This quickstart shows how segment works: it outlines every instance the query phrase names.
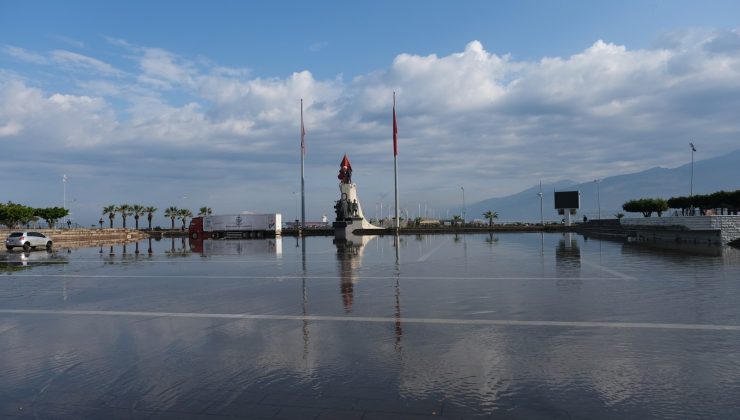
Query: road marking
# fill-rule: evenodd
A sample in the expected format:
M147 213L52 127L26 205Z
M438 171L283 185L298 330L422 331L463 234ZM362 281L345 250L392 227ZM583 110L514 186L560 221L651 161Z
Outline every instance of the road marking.
M435 253L443 246L445 245L447 241L441 241L438 245L423 255L418 258L416 262L423 262L425 261Z
M51 315L74 316L143 317L187 318L204 319L230 319L295 321L381 323L397 323L400 319L393 317L362 317L340 316L304 316L282 315L198 313L182 312L105 311L99 310L52 310L30 309L0 309L0 314L11 315ZM400 322L407 324L469 325L474 326L504 326L537 327L603 328L634 329L702 330L721 331L740 331L740 325L686 324L667 323L574 321L513 320L460 319L440 318L401 318Z
M82 279L86 278L117 279L159 279L184 278L207 279L229 279L262 280L341 280L345 277L339 276L297 275L274 276L244 275L198 275L186 274L164 275L114 275L92 274L9 274L8 277L25 278L77 278ZM360 280L426 280L430 281L437 280L458 280L473 281L480 280L484 281L507 280L520 280L524 281L539 280L573 280L584 281L595 280L599 281L608 280L623 280L623 278L591 277L471 277L449 276L379 276L366 276L359 273L352 273Z
M625 274L613 269L608 268L599 264L588 261L589 260L581 259L582 264L593 267L620 278L626 280L637 280L635 277Z

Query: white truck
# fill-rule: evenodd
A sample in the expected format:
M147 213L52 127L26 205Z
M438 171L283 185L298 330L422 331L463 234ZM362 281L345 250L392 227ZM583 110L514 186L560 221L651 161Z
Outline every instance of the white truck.
M280 236L281 232L282 218L280 213L259 214L247 213L227 215L213 215L192 217L188 232L191 239L201 239L210 238L214 239L225 238L259 238Z

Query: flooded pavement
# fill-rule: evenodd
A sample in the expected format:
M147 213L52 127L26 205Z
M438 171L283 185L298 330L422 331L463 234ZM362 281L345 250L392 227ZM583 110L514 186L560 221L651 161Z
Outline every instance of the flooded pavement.
M591 239L572 234L531 234L402 236L398 248L393 237L364 237L352 243L337 243L326 237L194 242L179 238L54 252L0 253L0 416L26 418L192 418L361 419L450 418L733 418L740 409L740 249L718 248L690 253Z

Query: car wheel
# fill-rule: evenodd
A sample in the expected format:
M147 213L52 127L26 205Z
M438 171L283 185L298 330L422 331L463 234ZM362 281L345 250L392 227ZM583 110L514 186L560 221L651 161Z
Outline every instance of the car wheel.
M26 252L27 251L31 249L31 246L29 242L27 242L23 244L23 248Z
M10 251L14 248L11 246L6 246L6 248L9 252Z
M46 248L47 250L51 250L52 248L52 241L48 241L46 244Z

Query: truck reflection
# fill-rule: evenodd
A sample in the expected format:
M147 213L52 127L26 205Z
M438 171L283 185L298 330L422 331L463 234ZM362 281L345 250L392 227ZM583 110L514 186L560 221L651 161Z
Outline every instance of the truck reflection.
M190 239L190 250L204 257L220 255L250 255L263 254L274 255L279 258L282 257L282 238L279 237L264 239Z

